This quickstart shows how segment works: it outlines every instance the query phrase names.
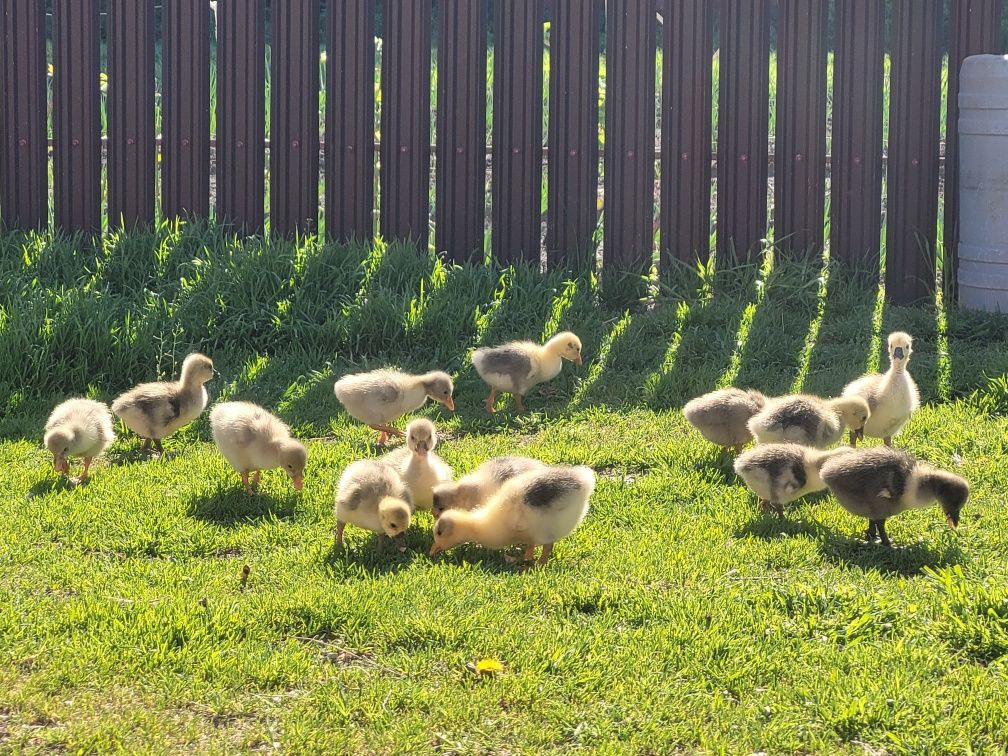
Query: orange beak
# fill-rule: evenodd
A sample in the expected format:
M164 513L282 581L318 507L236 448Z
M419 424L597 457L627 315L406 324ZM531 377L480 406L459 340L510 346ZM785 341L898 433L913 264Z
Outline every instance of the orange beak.
M447 408L451 411L455 411L455 404L453 398L449 396L444 403Z
M429 557L433 557L441 553L444 549L434 543L431 548L429 552Z
M575 364L581 366L583 363L582 357L579 353L574 360Z
M297 491L301 491L303 487L303 478L299 476L300 477L292 477L292 482L293 488Z
M426 456L429 451L428 445L425 443L417 443L417 452L422 456Z
M66 458L54 456L53 465L55 472L61 473L68 474L69 470L69 466Z

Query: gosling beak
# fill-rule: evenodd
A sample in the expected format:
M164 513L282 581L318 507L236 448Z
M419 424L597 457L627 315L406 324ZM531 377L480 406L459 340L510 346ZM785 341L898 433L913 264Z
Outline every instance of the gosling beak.
M957 530L958 520L958 516L948 515L947 518L947 523L953 530Z
M68 465L65 459L58 457L54 457L53 464L54 470L59 473L68 473Z
M421 442L417 444L416 451L422 456L426 456L429 451L428 444L425 442Z
M900 360L904 359L904 351L902 347L896 347L893 351L893 357Z
M579 366L583 364L583 360L581 355L579 352L574 359L574 363Z
M444 402L444 405L451 411L455 411L455 404L453 398L449 396Z
M445 549L435 544L433 544L429 552L429 557L433 557L441 553Z
M297 491L301 491L303 487L303 477L293 477L292 482L293 488Z
M855 438L859 441L863 441L864 437L864 425L854 431Z

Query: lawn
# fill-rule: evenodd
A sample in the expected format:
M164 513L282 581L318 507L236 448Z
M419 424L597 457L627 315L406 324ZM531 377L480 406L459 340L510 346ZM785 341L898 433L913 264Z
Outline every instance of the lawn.
M1003 493L1008 467L1008 321L934 306L913 309L882 306L873 281L836 265L768 261L761 268L671 271L647 301L622 303L601 296L598 282L523 269L457 268L401 248L230 241L210 227L164 225L157 232L110 238L97 247L48 237L0 236L0 590L0 742L5 750L220 752L245 748L308 752L570 752L931 752L1004 750L1008 705L1008 514ZM417 516L405 554L381 553L367 533L349 528L346 554L332 548L334 482L349 460L374 454L372 432L348 420L331 394L334 379L347 372L391 363L416 371L440 366L455 374L458 412L423 408L444 431L443 456L461 473L492 455L515 452L595 467L600 480L587 518L544 570L520 572L497 554L467 546L430 560L430 516ZM865 527L824 494L790 507L786 522L760 513L722 455L687 427L678 410L692 395L729 382L779 394L796 388L831 395L866 368L878 368L885 333L904 328L916 337L911 367L925 402L897 443L970 479L974 490L957 533L947 529L937 509L905 513L889 523L895 551L859 541ZM52 403L75 392L107 399L138 381L171 375L193 347L212 355L222 375L210 385L212 397L252 399L276 410L310 446L304 491L296 494L282 472L268 473L260 496L248 497L211 442L206 416L166 443L169 459L144 461L135 438L121 437L97 465L92 482L75 488L56 481L40 432ZM484 413L485 390L465 359L471 347L513 337L539 337L569 327L583 338L586 362L528 396L528 415ZM502 672L480 677L466 666L484 658L500 661Z

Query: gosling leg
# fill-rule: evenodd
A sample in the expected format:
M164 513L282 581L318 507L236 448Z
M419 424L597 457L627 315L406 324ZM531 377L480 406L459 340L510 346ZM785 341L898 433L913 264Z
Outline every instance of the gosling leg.
M83 471L78 481L83 483L89 479L89 469L93 461L93 457L84 457L84 464Z
M876 521L881 544L886 547L891 547L892 545L885 529L885 520L881 519Z
M538 566L541 567L545 566L551 554L553 548L553 544L551 543L549 544L544 544L542 547L541 555L538 561Z
M247 494L253 495L254 493L249 481L249 470L242 470L241 477L243 485Z
M346 523L342 521L337 521L334 538L334 547L343 548L344 544L343 536Z
M851 430L849 433L849 443L852 448L856 448L857 444L857 436L855 431Z
M524 414L526 410L523 401L523 395L519 394L513 394L515 402L518 412Z
M484 404L488 412L492 414L495 413L495 405L497 393L497 389L492 387L489 396L485 399Z

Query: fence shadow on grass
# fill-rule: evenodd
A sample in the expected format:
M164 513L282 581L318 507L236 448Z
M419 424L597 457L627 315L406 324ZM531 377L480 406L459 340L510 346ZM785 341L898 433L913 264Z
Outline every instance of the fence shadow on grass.
M809 353L809 363L802 391L824 396L838 396L846 384L863 373L872 363L870 356L877 347L879 337L877 319L881 314L881 301L878 297L878 286L870 274L857 271L843 264L830 262L828 287L823 305L823 314L816 340Z
M775 268L764 283L763 294L748 325L741 348L737 373L732 383L741 387L755 387L769 396L789 393L802 367L802 361L817 314L819 279L815 266L810 262L783 269Z
M733 353L737 345L738 334L744 311L748 303L744 297L725 290L718 284L726 277L722 274L716 278L709 298L701 297L687 304L689 308L680 319L677 347L673 356L666 355L667 366L659 366L651 379L654 386L650 404L655 409L679 407L691 398L716 388L721 377L730 367Z

